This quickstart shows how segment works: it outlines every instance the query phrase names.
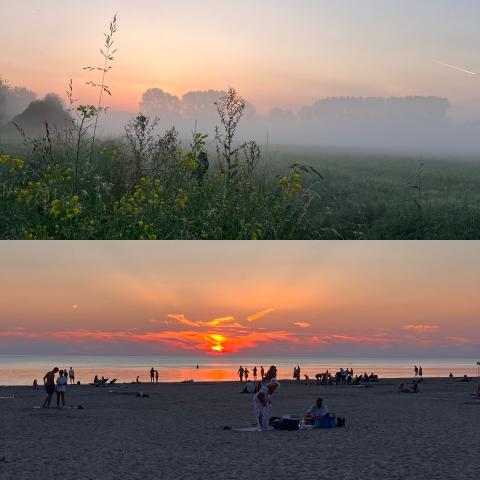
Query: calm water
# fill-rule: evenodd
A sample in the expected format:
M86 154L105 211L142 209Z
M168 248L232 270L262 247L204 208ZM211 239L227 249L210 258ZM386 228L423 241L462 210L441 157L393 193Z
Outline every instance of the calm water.
M149 381L149 371L152 366L159 371L159 381L174 382L190 379L197 381L229 381L237 379L236 373L240 364L251 369L255 364L259 369L261 364L267 369L272 363L277 366L280 378L291 378L293 366L300 365L302 370L302 378L305 373L312 377L317 373L327 370L334 372L341 367L354 369L354 373L373 372L384 378L412 377L414 363L422 365L425 377L435 377L446 376L451 372L456 376L477 376L477 359L415 359L369 358L336 358L290 357L262 358L256 357L200 358L173 356L5 356L0 356L0 385L30 385L35 377L41 383L44 374L53 367L65 368L74 367L77 379L84 383L91 382L96 374L100 377L117 378L120 383L134 381L138 375L141 381ZM199 369L195 368L198 362Z

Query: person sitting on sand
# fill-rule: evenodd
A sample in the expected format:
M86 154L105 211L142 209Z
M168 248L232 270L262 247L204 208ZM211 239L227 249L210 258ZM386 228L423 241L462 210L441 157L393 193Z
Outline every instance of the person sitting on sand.
M59 375L56 382L57 404L57 408L59 408L60 404L60 400L62 400L62 407L65 407L65 395L66 387L68 383L67 377L63 375L64 371L60 370Z
M471 381L471 379L466 375L464 375L462 379L461 378L460 382L465 383L467 383Z
M43 404L43 408L50 408L51 398L55 391L55 374L60 370L56 367L51 371L47 372L43 378L43 380L47 396Z
M309 425L314 425L315 421L327 416L329 412L327 405L323 403L323 398L318 398L314 404L308 409L304 417L304 422Z
M255 384L251 381L247 381L244 388L242 389L241 393L248 393L250 394L255 393Z
M405 384L403 383L401 383L398 388L400 392L405 393L410 393L411 391L409 387L405 387Z
M278 389L280 385L276 379L271 379L266 385L262 386L260 390L254 397L255 416L256 418L258 427L262 430L269 430L269 420L270 416L271 400L273 395Z
M93 382L95 384L99 383L98 375L95 375Z

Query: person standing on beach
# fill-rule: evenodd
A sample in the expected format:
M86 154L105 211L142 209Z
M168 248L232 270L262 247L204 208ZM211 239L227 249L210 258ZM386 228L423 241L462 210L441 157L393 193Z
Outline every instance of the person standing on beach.
M155 371L153 367L152 367L150 371L150 375L151 383L155 382L154 381Z
M73 384L74 384L75 380L75 373L73 367L70 367L69 371L69 375L70 383Z
M261 366L261 371L260 369L261 375L261 376L262 381L265 375L264 368L265 367Z
M257 368L258 367L254 366L253 371L253 376L255 382L257 378Z
M265 376L265 382L269 382L272 380L277 378L277 368L273 365L271 365Z
M415 376L416 377L418 376L418 372L419 372L418 368L415 364L414 370Z
M54 394L55 390L55 374L60 370L56 367L51 371L47 372L43 378L43 380L47 396L43 404L43 408L49 408L50 406L52 395Z
M239 376L240 381L243 382L243 380L244 370L242 366L240 366L238 372L237 372Z
M297 376L296 380L299 381L301 380L301 370L300 366L297 366Z
M159 374L158 370L155 370L155 382L158 383L159 379Z
M245 367L244 372L245 381L248 381L249 371L247 367Z
M255 414L257 422L258 427L262 430L269 430L269 421L270 415L271 401L273 394L277 391L279 387L279 383L276 379L272 379L268 384L263 386L258 393L254 396L254 400Z
M420 366L418 370L418 374L421 378L423 375L423 370L421 366Z
M66 387L68 383L68 380L66 375L64 375L64 371L60 370L59 375L56 382L57 404L57 408L61 407L60 406L60 400L62 400L62 408L65 407L65 395Z

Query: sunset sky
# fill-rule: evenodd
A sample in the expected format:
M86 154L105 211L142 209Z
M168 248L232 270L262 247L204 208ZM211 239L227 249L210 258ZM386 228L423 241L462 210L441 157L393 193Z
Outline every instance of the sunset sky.
M108 83L115 94L109 105L115 108L136 110L142 92L151 87L160 87L179 96L190 90L222 89L232 84L263 113L273 106L296 108L326 96L347 95L399 96L410 95L436 95L450 98L458 114L480 111L479 77L480 68L478 24L480 4L477 0L334 0L241 0L138 0L134 2L123 0L68 2L57 0L2 1L0 39L2 47L0 74L14 85L24 85L42 95L52 90L63 95L69 78L73 79L77 94L84 102L93 101L93 93L84 84L92 76L82 71L82 67L99 62L98 50L103 40L102 34L114 13L118 12L119 28L116 45L119 49Z
M480 280L480 244L476 242L288 242L35 242L1 242L0 258L0 348L3 353L167 353L207 355L317 354L399 355L422 352L427 355L475 356L480 346L480 298L477 291Z

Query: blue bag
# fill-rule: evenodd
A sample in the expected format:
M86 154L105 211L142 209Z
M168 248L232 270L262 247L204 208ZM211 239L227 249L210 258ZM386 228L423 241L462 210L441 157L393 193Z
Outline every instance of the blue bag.
M328 416L317 419L314 424L313 428L315 429L319 428L321 429L325 429L336 428L336 418L333 414L332 416Z

